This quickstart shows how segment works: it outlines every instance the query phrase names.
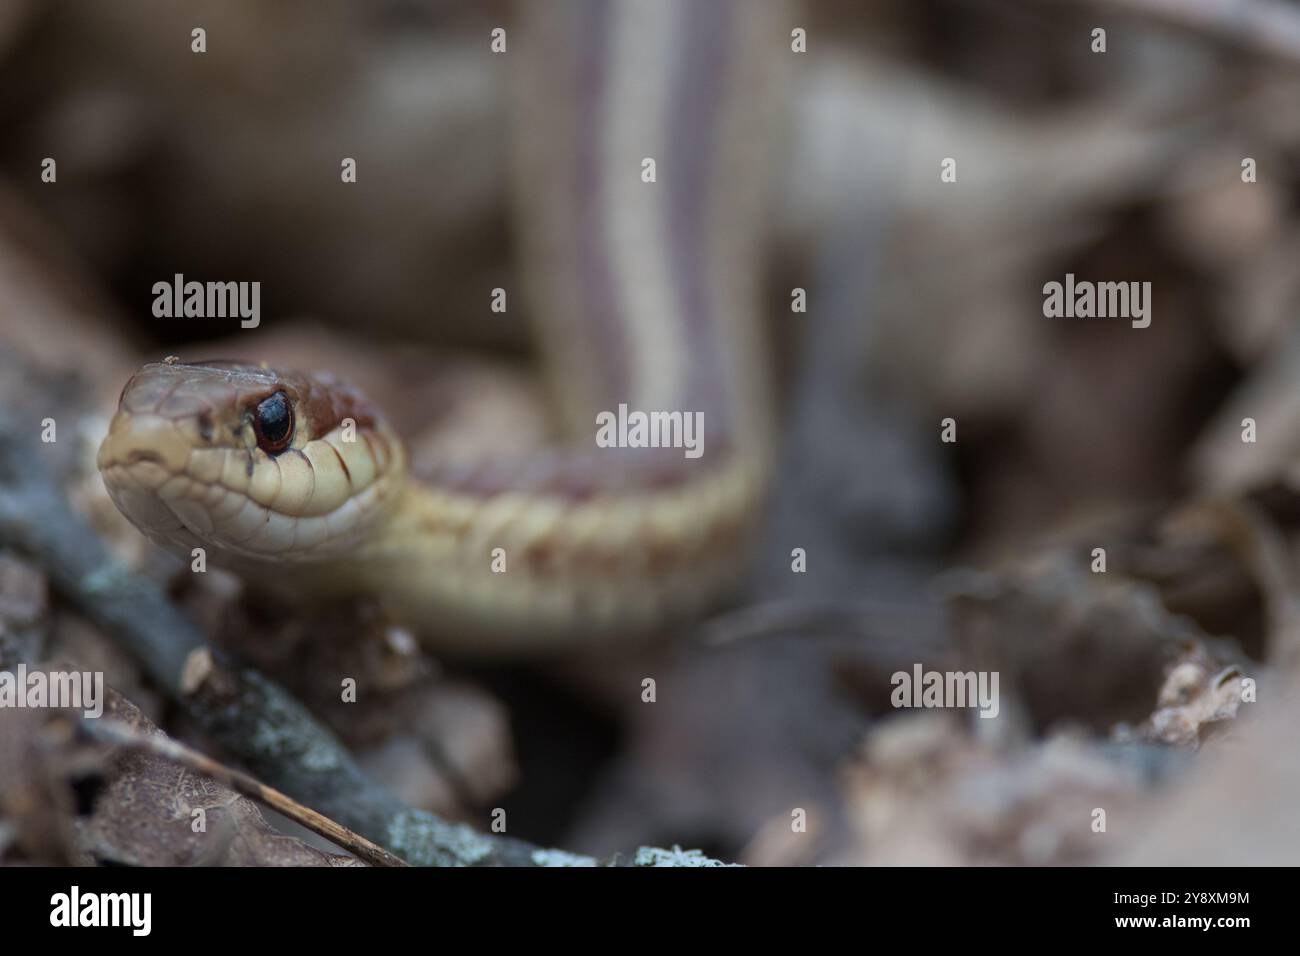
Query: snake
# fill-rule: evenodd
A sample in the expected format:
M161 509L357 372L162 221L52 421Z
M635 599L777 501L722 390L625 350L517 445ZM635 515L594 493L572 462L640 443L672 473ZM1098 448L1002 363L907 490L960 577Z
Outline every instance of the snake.
M472 654L529 654L583 643L633 640L697 618L731 594L742 580L771 475L772 389L761 321L765 155L769 141L771 62L788 51L770 5L741 5L739 0L577 0L563 4L523 4L513 35L511 204L518 222L523 275L539 359L560 426L556 442L526 455L437 459L415 476L407 449L380 407L328 370L301 371L254 362L165 360L144 364L125 384L96 461L116 508L158 547L230 568L257 587L301 601L373 597L437 648ZM673 443L600 442L600 416L620 409L697 418L702 440L695 458Z

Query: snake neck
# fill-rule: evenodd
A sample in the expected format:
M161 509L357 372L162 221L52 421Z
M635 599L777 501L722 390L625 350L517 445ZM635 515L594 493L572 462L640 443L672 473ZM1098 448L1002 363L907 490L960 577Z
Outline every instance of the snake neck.
M524 36L514 97L517 140L514 192L530 306L544 365L574 445L544 461L463 475L450 472L407 486L390 518L364 551L364 576L406 614L479 650L505 651L554 646L560 639L647 633L699 613L738 581L768 474L770 419L767 361L759 329L762 204L772 65L783 51L778 6L678 0L577 0L569 4L522 5ZM708 440L700 460L684 460L680 449L597 448L600 419L625 413L700 416Z
M562 482L545 490L496 492L410 482L399 493L390 514L331 579L379 597L396 616L435 636L438 646L475 653L533 652L612 635L629 640L651 636L672 622L696 617L739 581L766 475L767 461L738 445L692 474L659 486L627 484L616 492L570 494Z
M761 244L773 63L779 59L778 5L719 0L706 4L677 0L580 0L568 4L522 5L524 44L514 94L516 143L513 182L523 268L543 363L570 433L588 438L595 415L616 410L703 412L713 436L747 443L765 442L770 418L767 361L759 332Z

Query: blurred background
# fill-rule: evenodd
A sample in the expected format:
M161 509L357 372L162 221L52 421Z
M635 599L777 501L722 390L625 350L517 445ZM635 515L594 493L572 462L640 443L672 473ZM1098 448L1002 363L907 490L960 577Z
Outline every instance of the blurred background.
M1300 756L1287 732L1300 711L1288 689L1297 656L1297 489L1300 474L1300 9L1278 1L892 0L782 4L778 18L807 31L808 53L789 56L774 87L764 278L780 422L777 479L750 585L736 609L653 649L520 665L470 667L416 651L365 609L323 620L249 605L233 581L193 583L115 517L89 461L123 382L137 364L231 336L230 348L347 371L408 417L451 376L480 388L486 423L499 396L536 388L526 309L489 312L489 290L516 284L522 267L508 179L514 142L508 74L489 53L489 31L516 20L511 3L324 0L165 3L160 0L0 0L0 397L21 424L58 412L78 438L51 456L52 476L121 554L164 581L222 645L284 683L346 739L368 770L414 804L486 829L490 809L506 808L511 835L593 854L675 843L753 864L864 863L1296 862ZM31 659L92 661L147 717L183 739L191 731L105 639L48 593L39 567L0 546L0 634L21 635ZM889 674L917 663L1001 671L1004 714L995 721L891 709ZM155 319L152 285L173 275L262 281L263 328L241 335L230 321ZM1153 283L1153 323L1044 318L1042 286L1065 277ZM176 850L143 843L91 819L78 851L100 861L190 862ZM352 709L333 699L341 667L385 687ZM791 541L811 554L809 574L789 574ZM340 156L358 157L358 183L339 187ZM0 823L6 806L23 779L0 774ZM644 673L662 688L654 708L638 698ZM791 288L808 289L809 313L789 313ZM194 25L209 34L204 60L189 51ZM1240 702L1245 678L1262 687L1259 704ZM57 157L58 183L41 182L43 158ZM940 182L940 161L956 158L957 182ZM1094 808L1109 808L1110 831L1091 828ZM942 419L956 420L957 442L939 442ZM1258 442L1240 440L1245 417L1257 421ZM1107 549L1106 574L1093 573L1095 547Z

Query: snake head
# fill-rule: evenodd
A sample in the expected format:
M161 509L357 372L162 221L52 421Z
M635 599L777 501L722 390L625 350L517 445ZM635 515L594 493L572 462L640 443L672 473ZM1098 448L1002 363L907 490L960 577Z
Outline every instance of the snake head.
M170 359L144 365L126 384L96 461L108 491L120 511L153 541L183 554L201 546L218 562L222 556L269 561L322 561L356 547L388 508L402 482L405 459L401 441L366 399L347 385L325 374L307 374L240 362L183 363Z

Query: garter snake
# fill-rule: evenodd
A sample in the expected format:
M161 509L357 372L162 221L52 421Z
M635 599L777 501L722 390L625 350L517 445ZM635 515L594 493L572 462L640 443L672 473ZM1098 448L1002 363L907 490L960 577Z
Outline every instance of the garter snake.
M515 111L518 146L512 179L529 297L539 348L569 440L522 460L450 461L417 479L407 474L403 441L366 397L329 375L230 362L148 363L126 384L97 461L118 508L156 543L188 555L196 547L260 584L305 596L375 594L439 646L487 653L543 650L566 642L639 635L698 614L738 580L768 471L769 417L765 362L758 329L763 137L770 61L788 49L768 6L741 14L739 2L585 2L527 5L510 53L521 61ZM678 447L598 447L597 415L620 407L703 416L704 454L691 459Z

